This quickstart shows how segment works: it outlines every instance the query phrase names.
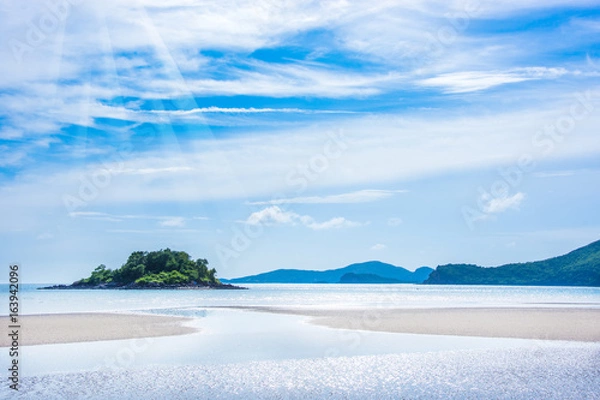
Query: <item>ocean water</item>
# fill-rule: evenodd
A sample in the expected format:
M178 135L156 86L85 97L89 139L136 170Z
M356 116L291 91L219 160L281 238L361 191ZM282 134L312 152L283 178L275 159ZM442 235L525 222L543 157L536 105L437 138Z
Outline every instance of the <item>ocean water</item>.
M191 307L240 306L273 306L323 308L353 307L400 308L479 307L600 307L600 288L570 287L491 286L462 286L458 285L438 286L401 284L383 285L376 284L354 285L330 284L247 284L248 290L36 290L40 285L21 285L20 302L21 314L28 314L104 311L137 311L155 309L170 309ZM0 285L2 291L8 295L8 285ZM7 310L1 309L0 315L7 315Z
M86 290L39 291L36 285L21 286L20 299L21 314L112 311L180 315L194 318L188 324L201 330L197 333L181 336L23 347L20 358L22 389L17 396L4 385L0 386L0 398L47 399L71 398L108 399L127 398L222 399L253 398L276 399L308 399L325 398L342 399L417 398L596 399L600 385L600 344L552 341L403 334L335 329L311 324L307 317L222 308L229 306L262 306L343 308L506 307L600 307L600 288L388 285L248 285L249 290L102 291ZM0 367L9 363L6 349L0 349Z

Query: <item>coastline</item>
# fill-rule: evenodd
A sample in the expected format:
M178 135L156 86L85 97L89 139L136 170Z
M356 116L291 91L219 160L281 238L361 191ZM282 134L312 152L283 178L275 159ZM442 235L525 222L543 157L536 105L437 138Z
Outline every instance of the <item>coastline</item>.
M19 345L25 346L113 340L144 338L183 335L198 332L196 328L182 325L192 318L131 314L103 313L74 313L67 314L21 315L19 319L23 334ZM9 336L2 335L0 341L0 347L10 347ZM9 317L3 315L0 319L0 323L7 326Z
M421 309L379 308L357 309L304 309L280 307L226 307L245 310L298 315L310 317L310 323L333 328L398 333L463 336L509 338L593 342L600 342L600 309L580 307L576 308L439 308Z

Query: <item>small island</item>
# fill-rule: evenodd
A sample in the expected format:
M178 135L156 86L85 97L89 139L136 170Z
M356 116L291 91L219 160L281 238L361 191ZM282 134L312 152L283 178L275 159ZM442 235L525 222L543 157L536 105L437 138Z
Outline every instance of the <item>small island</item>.
M216 269L208 269L208 260L200 258L194 261L189 254L183 251L173 251L168 248L150 252L142 251L134 251L128 258L127 262L117 269L112 270L101 264L93 270L89 277L77 281L69 285L57 285L45 287L39 289L245 289L247 288L222 283L216 276Z

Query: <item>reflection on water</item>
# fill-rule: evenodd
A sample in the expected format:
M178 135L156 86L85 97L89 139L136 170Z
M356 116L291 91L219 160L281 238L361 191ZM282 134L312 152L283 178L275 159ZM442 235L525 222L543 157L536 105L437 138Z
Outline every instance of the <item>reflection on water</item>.
M26 286L21 293L21 314L54 313L95 311L113 311L171 309L186 307L251 306L320 307L326 308L349 307L407 308L432 307L499 307L503 306L520 307L532 306L567 307L583 305L587 307L600 307L600 288L568 287L461 286L457 285L439 286L397 284L385 285L300 284L253 284L248 286L250 290L55 290L44 291L35 290L35 286ZM6 292L9 285L1 285ZM6 315L7 311L0 311Z
M96 342L30 346L24 347L22 358L25 376L30 376L50 373L98 370L119 370L157 365L169 366L182 365L215 365L269 360L316 359L327 357L342 357L407 353L422 353L451 350L512 348L545 342L529 340L406 334L336 329L309 324L309 318L298 316L223 309L213 310L175 310L164 309L155 311L160 314L181 315L180 311L190 311L203 317L186 324L200 329L199 333L177 336Z
M178 308L156 309L148 309L142 310L143 313L148 314L162 315L171 316L185 317L192 318L205 318L207 315L207 310L195 307L189 308Z

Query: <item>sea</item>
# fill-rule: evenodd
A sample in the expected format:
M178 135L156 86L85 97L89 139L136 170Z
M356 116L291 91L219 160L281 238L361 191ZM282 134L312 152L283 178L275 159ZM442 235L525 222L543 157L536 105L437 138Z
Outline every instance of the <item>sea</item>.
M434 286L399 284L306 284L250 284L247 290L38 290L42 285L20 285L19 309L20 315L91 312L110 312L184 316L192 318L186 325L198 328L200 332L179 336L21 347L21 389L17 392L9 388L7 379L0 389L0 398L55 399L171 398L176 399L339 399L455 398L558 399L600 399L600 343L405 334L329 328L313 324L309 317L261 312L236 307L262 307L345 309L510 307L543 308L600 308L600 288L503 286ZM0 348L0 367L9 366L8 348ZM3 315L8 315L8 285L0 285L6 299Z
M199 307L250 306L277 306L289 308L407 308L482 307L600 307L600 288L590 287L560 287L504 286L381 284L245 284L249 290L37 290L48 284L26 284L20 286L20 309L22 314L35 314L79 312L160 310L168 314L176 313L178 309ZM0 288L8 297L8 285L2 284ZM0 315L8 315L7 309Z

